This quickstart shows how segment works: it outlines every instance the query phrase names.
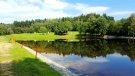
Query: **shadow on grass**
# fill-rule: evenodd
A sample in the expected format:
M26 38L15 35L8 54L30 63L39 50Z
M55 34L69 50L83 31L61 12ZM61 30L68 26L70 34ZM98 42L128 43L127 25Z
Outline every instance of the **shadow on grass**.
M11 67L12 63L8 61L9 62L1 62L0 65L0 76L11 76L12 74Z
M1 76L2 72L1 64L2 65L0 62L0 76Z
M80 35L76 35L76 38L80 40L84 40L95 39L103 39L103 36L101 35L96 35L84 34L78 34Z
M51 68L46 64L38 59L28 58L23 59L25 60L19 61L13 61L12 69L11 69L13 72L13 76L61 76L60 73L59 73L53 69Z

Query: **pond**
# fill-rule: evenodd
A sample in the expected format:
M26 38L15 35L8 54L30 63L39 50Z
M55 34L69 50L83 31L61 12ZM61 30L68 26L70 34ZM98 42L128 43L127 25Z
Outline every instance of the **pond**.
M45 41L20 41L18 42L33 49L34 51L37 47L38 48L38 52L42 54L44 56L62 65L74 73L75 73L80 76L135 76L135 42L132 40L127 40L109 39L107 40L100 39L96 40L83 41L73 42L69 42L65 40Z

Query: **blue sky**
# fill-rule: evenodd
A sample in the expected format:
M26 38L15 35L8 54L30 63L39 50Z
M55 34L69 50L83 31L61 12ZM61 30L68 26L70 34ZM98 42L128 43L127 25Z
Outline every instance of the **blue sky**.
M52 18L69 17L77 16L82 14L95 13L101 14L106 13L109 15L114 16L116 20L123 18L126 18L130 16L130 14L135 13L135 0L0 0L0 22L5 23L11 23L16 20L20 21L24 20L41 19L47 18L52 19Z

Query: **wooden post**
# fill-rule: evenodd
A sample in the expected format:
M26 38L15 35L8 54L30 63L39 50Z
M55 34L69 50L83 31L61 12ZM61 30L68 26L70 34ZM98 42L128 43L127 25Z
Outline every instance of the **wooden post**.
M36 56L35 57L37 58L38 51L38 47L36 45Z
M15 44L16 42L16 41L15 37L12 37L11 40L11 42Z
M133 40L134 38L134 31L133 33Z

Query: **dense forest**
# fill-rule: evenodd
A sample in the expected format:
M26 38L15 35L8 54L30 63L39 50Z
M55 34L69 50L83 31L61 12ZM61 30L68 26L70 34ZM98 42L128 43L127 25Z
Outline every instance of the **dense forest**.
M7 24L1 23L0 26L0 35L3 35L17 33L15 34L24 33L44 33L53 32L58 35L66 34L69 31L79 31L80 34L97 35L101 35L101 36L105 35L109 35L126 36L134 36L135 34L135 14L133 14L128 18L124 18L120 20L114 20L114 17L110 16L105 15L107 14L99 15L101 14L89 13L91 14L83 15L83 14L79 16L75 17L67 17L52 19L45 19L41 20L41 19L32 20L28 21L29 20L23 21L14 21L14 23L12 24Z

